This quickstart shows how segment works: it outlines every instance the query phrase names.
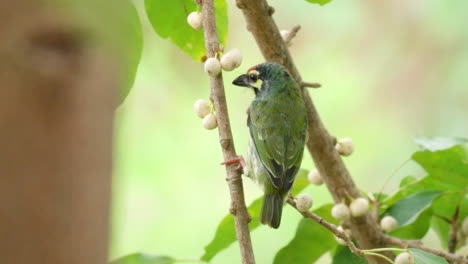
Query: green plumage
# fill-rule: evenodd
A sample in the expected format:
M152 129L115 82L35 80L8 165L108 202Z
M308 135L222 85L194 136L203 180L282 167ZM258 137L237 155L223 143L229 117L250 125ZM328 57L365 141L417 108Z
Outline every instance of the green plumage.
M275 63L264 63L250 69L246 75L239 76L233 83L237 85L249 87L254 89L256 96L251 105L248 112L248 124L251 136L247 158L247 166L246 175L256 180L265 192L260 222L277 229L280 225L282 209L285 198L292 186L296 175L300 167L302 159L307 130L307 119L305 106L301 96L299 86L284 67Z

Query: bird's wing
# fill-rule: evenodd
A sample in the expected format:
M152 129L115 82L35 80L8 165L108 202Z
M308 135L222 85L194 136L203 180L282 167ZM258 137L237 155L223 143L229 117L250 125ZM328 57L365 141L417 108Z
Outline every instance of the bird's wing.
M294 116L289 116L274 109L265 109L269 107L267 101L254 101L253 106L256 110L249 113L248 120L248 125L250 129L250 133L257 151L259 158L269 173L270 178L273 184L276 188L288 191L291 187L302 160L303 151L306 135L306 115L299 112Z

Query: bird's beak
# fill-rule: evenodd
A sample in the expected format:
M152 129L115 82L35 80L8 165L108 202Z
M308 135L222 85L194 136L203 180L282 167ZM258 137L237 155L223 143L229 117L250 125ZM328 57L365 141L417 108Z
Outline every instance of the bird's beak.
M233 82L234 85L246 87L250 87L250 85L246 74L243 74L236 78Z

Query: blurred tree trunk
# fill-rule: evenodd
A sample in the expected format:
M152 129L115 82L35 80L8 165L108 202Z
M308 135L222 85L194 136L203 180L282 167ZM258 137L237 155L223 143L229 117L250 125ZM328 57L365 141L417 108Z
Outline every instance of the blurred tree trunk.
M118 91L110 54L104 49L93 43L88 43L85 37L93 34L93 28L82 28L69 18L64 9L36 0L24 0L12 1L0 0L0 218L0 263L11 264L33 263L38 264L104 264L107 260L108 226L111 173L113 115Z

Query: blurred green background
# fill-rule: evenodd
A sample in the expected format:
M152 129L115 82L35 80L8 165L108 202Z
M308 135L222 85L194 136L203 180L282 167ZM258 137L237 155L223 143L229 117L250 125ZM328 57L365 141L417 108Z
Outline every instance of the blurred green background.
M273 0L268 2L276 9L274 16L280 29L288 29L297 24L303 26L290 50L305 81L320 82L324 87L309 90L326 126L333 136L354 138L356 152L345 161L358 186L367 192L380 191L386 179L393 174L384 190L391 193L405 175L421 176L425 173L412 163L408 163L394 173L417 148L412 139L416 136L468 136L468 28L466 24L466 13L468 2L460 0L445 1L437 0L352 1L336 0L322 7L301 0L287 1ZM133 89L116 113L111 252L111 258L135 252L145 252L169 255L179 258L195 259L202 255L204 246L212 239L219 221L228 213L229 197L224 168L218 164L223 160L216 131L204 130L192 107L196 99L209 99L209 83L202 64L194 61L170 42L157 36L149 24L143 9L142 1L135 1L141 16L145 40L141 62ZM252 91L231 85L231 81L250 67L264 61L251 34L247 31L243 17L233 0L229 0L229 37L226 50L236 47L243 51L244 61L239 69L224 74L226 93L236 147L239 154L245 154L248 137L245 111L253 97ZM284 211L282 224L279 230L262 227L252 233L253 242L257 263L271 263L276 252L293 237L300 215L287 206ZM213 259L212 263L240 264L240 253L236 243ZM313 196L317 206L331 201L325 186L312 186L305 190ZM250 180L245 179L246 198L249 203L262 193ZM311 170L314 166L309 155L305 155L303 167ZM426 241L430 246L440 246L430 233ZM330 263L326 255L318 262Z

